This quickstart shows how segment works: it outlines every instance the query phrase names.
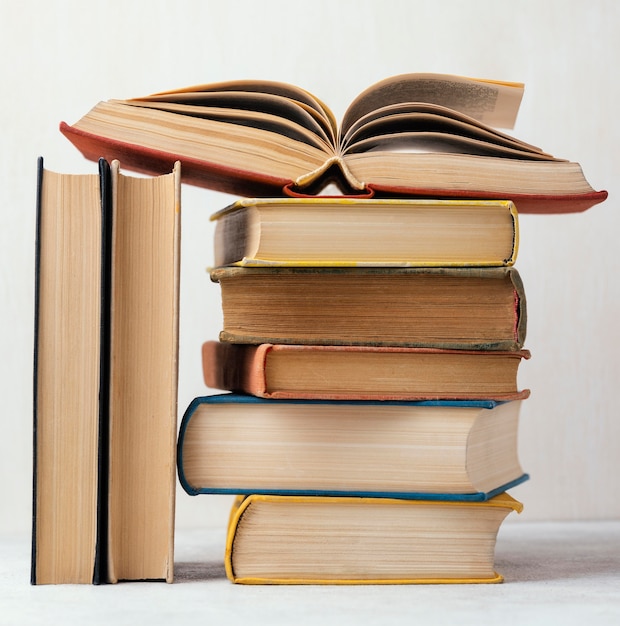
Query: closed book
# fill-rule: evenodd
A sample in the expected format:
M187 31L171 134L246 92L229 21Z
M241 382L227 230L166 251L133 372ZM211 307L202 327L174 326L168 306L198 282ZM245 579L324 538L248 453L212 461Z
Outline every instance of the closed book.
M180 222L180 168L159 177L134 177L121 174L119 162L100 161L100 174L58 174L45 169L40 159L38 182L35 305L34 385L34 473L31 583L42 584L116 582L122 580L172 580L177 410L179 228Z
M212 270L210 278L220 284L222 294L223 326L219 339L234 343L267 343L339 345L371 345L471 349L515 350L522 349L526 331L526 300L520 276L514 267L488 268L263 268L223 267Z
M340 123L321 99L294 85L274 81L246 80L197 85L136 98L101 101L73 124L61 123L60 131L88 158L118 159L137 170L152 174L167 171L177 159L182 162L184 181L240 196L317 195L333 184L344 194L365 197L427 197L513 200L521 213L550 213L583 211L607 198L606 191L595 191L587 181L579 164L556 157L497 129L514 127L523 92L523 84L439 74L414 73L389 77L369 87L351 102Z
M33 498L31 584L83 584L104 582L107 553L107 449L109 362L107 348L109 340L109 311L107 305L110 270L111 202L112 196L109 164L101 159L98 173L74 175L47 170L41 157L37 164L37 231L35 255L35 293L33 419Z
M202 358L204 382L210 388L251 394L260 397L278 399L334 399L417 400L450 399L510 400L528 398L529 390L519 390L517 386L518 367L522 360L530 358L529 351L446 350L427 348L408 348L365 346L339 346L272 344L237 344L208 340L202 347Z
M114 204L112 285L110 301L111 317L110 351L112 360L110 376L110 435L108 538L108 581L113 582L125 580L157 580L172 582L174 573L175 465L177 417L180 238L180 164L176 164L170 173L156 177L138 177L123 175L118 162L113 162Z
M497 534L506 516L513 511L521 512L523 505L505 492L485 502L440 502L429 500L412 501L393 499L251 495L237 500L231 513L225 556L227 578L236 583L255 584L385 584L500 583L504 577L495 571L495 550Z
M518 219L515 205L509 201L404 199L374 200L317 197L313 198L298 198L242 199L213 215L215 223L214 251L215 265L259 266L263 265L308 266L491 266L513 265L518 249Z
M249 494L256 493L334 495L470 500L484 500L527 479L519 463L517 444L520 401L500 403L475 401L399 402L362 401L268 400L245 395L221 394L196 398L188 407L183 418L178 439L177 463L181 485L191 495L211 493Z

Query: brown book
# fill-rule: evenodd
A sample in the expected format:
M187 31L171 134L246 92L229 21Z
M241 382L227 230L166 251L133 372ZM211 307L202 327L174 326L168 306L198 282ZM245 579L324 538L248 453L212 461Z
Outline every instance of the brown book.
M44 169L40 159L37 217L34 390L34 479L31 583L98 583L140 579L173 579L173 550L178 336L179 166L171 174L150 178L126 177L119 172L119 164L100 161L100 175L58 174Z
M261 266L266 265L299 266L488 266L513 265L518 249L518 219L515 205L511 201L419 200L410 199L370 200L343 198L271 198L267 199L242 199L211 216L216 223L214 242L215 265Z
M222 293L223 325L219 340L235 343L250 343L342 345L364 345L466 349L518 350L522 348L526 330L526 303L520 276L514 267L485 268L259 268L225 267L212 270L211 278L220 284Z
M183 177L188 182L240 196L314 195L333 183L346 195L459 198L514 200L520 212L547 213L582 211L608 197L605 191L594 191L577 163L560 159L496 129L513 128L523 92L523 84L423 73L393 76L371 86L354 99L339 125L327 105L307 91L290 84L258 80L232 81L188 87L138 98L100 102L74 124L61 123L60 130L88 158L122 159L123 164L148 173L163 173L178 159L183 163Z
M527 398L530 391L517 389L517 373L521 359L530 357L529 351L442 350L438 349L359 346L280 345L266 344L255 345L208 341L202 345L202 359L205 384L210 388L251 394L259 397L276 399L407 400L472 399L507 400Z
M505 517L513 511L521 512L522 504L504 492L489 501L476 503L396 500L398 499L252 495L235 501L231 512L225 557L226 574L232 582L250 584L382 584L501 583L504 577L494 569L496 537Z
M268 493L452 499L473 501L487 499L527 479L519 463L517 446L519 413L522 401L502 402L466 400L449 401L392 402L388 401L274 400L239 394L217 394L197 398L190 403L181 423L178 445L178 466L181 485L190 494L230 493L235 494Z

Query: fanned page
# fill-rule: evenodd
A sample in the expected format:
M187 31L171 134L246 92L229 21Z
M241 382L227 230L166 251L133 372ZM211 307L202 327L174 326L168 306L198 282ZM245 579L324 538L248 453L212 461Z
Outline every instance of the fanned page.
M270 123L282 124L291 130L298 126L306 129L322 137L328 144L335 145L338 132L337 121L329 108L307 91L293 85L272 81L252 81L244 80L201 85L152 95L127 101L142 106L146 103L163 108L174 104L189 107L195 111L200 107L212 109L213 117L231 115L238 119L245 118L249 121L254 118L254 125L260 125L260 115L266 115L265 127L269 128ZM286 124L287 119L291 124Z
M424 73L395 76L385 79L368 88L353 101L346 112L342 122L342 128L346 132L353 123L369 113L386 106L407 102L422 102L452 109L490 126L514 128L524 89L523 83L482 80L450 75Z
M424 73L397 75L372 85L352 101L339 127L333 112L322 101L304 89L281 82L241 80L193 86L137 98L101 102L73 125L61 123L61 131L89 158L119 159L128 167L156 175L168 170L174 161L182 160L185 182L244 196L318 195L334 182L341 195L490 198L515 200L520 212L579 212L605 199L606 192L595 192L585 178L579 164L558 159L539 148L497 130L513 128L523 94L523 84ZM505 170L498 178L498 166Z
M434 74L409 74L390 78L370 87L355 99L345 114L341 130L337 126L334 115L329 108L307 92L294 86L270 81L234 81L198 86L130 100L125 103L274 132L324 151L327 156L315 172L309 172L297 182L303 185L315 175L323 174L334 157L340 157L347 152L360 152L377 149L391 150L452 151L538 159L553 158L534 147L494 130L489 124L510 128L514 126L523 92L523 85L518 83L500 83ZM353 188L363 188L342 163L343 172Z

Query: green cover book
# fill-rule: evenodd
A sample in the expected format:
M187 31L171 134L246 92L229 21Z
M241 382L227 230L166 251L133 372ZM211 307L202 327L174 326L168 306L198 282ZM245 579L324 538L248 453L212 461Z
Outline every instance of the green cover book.
M224 267L211 271L212 280L219 283L222 291L223 325L220 340L234 343L259 343L400 346L457 349L515 350L523 348L526 332L526 299L521 279L515 267L483 268L256 268Z

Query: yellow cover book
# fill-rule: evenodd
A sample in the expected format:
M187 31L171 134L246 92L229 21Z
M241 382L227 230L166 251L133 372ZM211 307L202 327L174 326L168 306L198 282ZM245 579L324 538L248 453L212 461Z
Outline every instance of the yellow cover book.
M497 533L505 517L512 511L521 512L523 505L505 492L485 502L469 502L372 498L257 495L237 499L231 512L225 555L226 574L232 582L246 584L401 584L500 583L504 578L494 570L494 555Z
M282 198L242 199L214 214L211 219L216 222L214 242L215 266L233 265L246 266L395 266L492 266L513 265L518 251L518 221L516 206L509 201L406 199L374 200L328 197L314 198Z

